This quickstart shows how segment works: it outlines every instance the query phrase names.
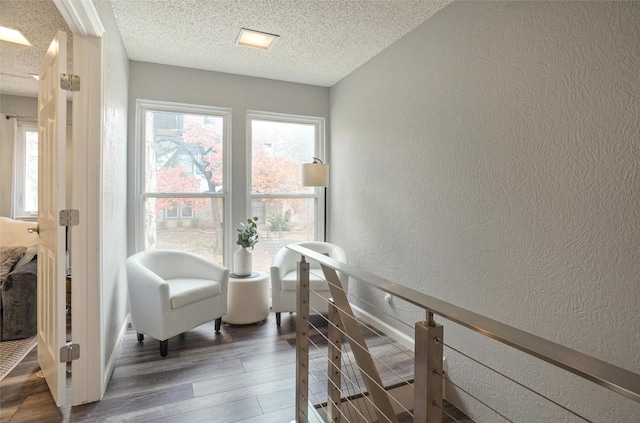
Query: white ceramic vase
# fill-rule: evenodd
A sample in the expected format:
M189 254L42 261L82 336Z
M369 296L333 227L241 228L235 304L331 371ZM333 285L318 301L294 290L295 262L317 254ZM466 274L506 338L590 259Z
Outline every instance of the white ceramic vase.
M240 276L249 276L252 271L252 252L246 248L240 247L234 254L234 271L235 275Z

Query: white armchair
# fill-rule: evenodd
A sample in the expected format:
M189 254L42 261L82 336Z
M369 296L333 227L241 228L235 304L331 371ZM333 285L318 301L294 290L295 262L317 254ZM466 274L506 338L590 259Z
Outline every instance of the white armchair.
M281 326L281 312L295 312L297 307L297 264L300 260L300 254L284 247L276 255L270 269L272 289L272 310L276 315L277 326ZM319 295L310 294L310 308L321 313L329 312L327 299L332 298L329 286L318 263L310 260L310 289ZM343 262L347 262L346 254L342 248L334 244L316 241L308 241L294 244L304 247ZM338 272L338 276L345 291L348 291L348 276Z
M127 260L127 272L132 325L138 334L138 341L142 342L145 334L159 340L161 356L167 356L168 338L182 333L207 322L215 320L215 331L219 332L221 325L221 317L227 313L227 293L229 270L218 264L203 257L190 253L172 250L147 250L130 256Z

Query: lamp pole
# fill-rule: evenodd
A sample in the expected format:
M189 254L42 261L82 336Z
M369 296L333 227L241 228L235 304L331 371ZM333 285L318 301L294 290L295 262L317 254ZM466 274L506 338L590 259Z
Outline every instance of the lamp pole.
M328 211L327 204L327 186L323 187L324 191L324 210L323 214L324 222L323 226L324 234L324 242L327 242L327 209Z

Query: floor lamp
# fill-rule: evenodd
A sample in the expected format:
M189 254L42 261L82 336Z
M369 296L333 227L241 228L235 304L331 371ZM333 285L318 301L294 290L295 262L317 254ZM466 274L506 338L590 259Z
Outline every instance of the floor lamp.
M324 187L324 226L323 224L324 232L324 241L327 242L327 192L326 187L328 186L329 172L329 165L324 163L318 158L314 157L312 163L306 163L302 164L302 185L305 186Z

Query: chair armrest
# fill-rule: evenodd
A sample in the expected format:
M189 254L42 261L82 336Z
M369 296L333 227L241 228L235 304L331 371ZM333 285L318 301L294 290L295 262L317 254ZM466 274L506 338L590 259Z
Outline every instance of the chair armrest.
M129 292L129 298L131 321L134 328L137 332L160 339L168 322L167 320L168 316L164 311L170 309L170 293L169 284L156 274L144 266L134 258L129 258L126 263L127 267L127 276Z
M272 290L273 291L281 291L282 289L282 274L280 268L276 266L271 266L270 269L270 279Z
M299 254L285 248L283 248L277 253L270 268L272 289L282 290L281 283L283 277L288 273L297 269L297 263L300 259Z

